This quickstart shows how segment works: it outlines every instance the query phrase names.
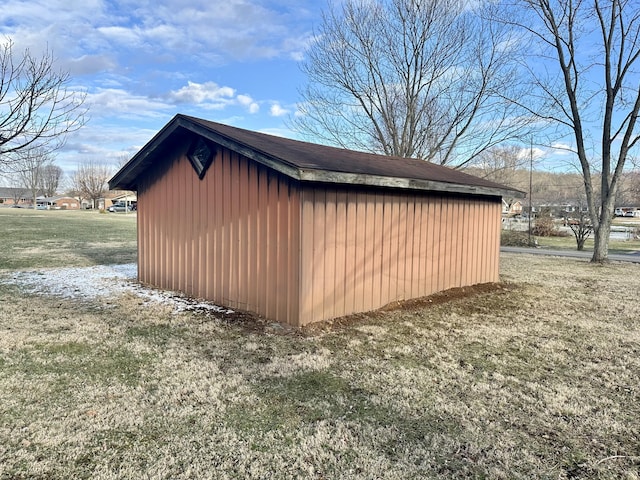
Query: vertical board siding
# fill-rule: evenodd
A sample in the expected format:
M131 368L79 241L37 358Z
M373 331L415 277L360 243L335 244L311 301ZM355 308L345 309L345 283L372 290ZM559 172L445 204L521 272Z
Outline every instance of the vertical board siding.
M313 187L305 187L301 193L300 321L301 325L378 308L393 302L424 296L451 288L498 281L500 204L497 200L415 193L382 193L374 191Z
M141 183L138 193L139 279L145 283L210 300L229 307L255 312L268 318L294 325L301 325L378 308L390 303L428 295L445 289L498 281L500 199L446 195L430 193L300 184L224 148L219 148L215 160L201 181L182 152L168 167L165 173Z
M299 189L295 183L233 152L220 148L214 161L204 178L200 180L184 154L175 160L163 175L140 185L138 193L139 257L139 278L141 282L184 293L193 297L204 298L232 308L253 311L272 319L296 325L298 321L299 268L298 263L300 212Z

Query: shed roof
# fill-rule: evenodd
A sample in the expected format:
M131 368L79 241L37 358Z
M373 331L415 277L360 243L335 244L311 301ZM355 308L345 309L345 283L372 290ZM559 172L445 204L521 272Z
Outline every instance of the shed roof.
M141 175L161 157L163 151L181 139L185 141L200 136L302 182L320 182L424 190L494 196L503 196L523 193L508 187L446 167L422 160L394 157L356 151L299 141L243 129L184 115L178 114L135 155L109 182L110 189L136 190Z

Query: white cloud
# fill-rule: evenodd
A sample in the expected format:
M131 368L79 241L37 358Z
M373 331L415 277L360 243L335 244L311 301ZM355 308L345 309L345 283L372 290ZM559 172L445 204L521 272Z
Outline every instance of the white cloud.
M518 152L517 157L522 160L527 160L533 158L534 161L546 157L547 151L543 149L536 147L531 148L529 147L522 147Z
M129 48L133 47L137 47L141 45L140 32L135 28L130 28L118 26L99 27L97 31L109 40L112 44L116 43L121 45L125 45Z
M253 100L250 96L241 94L236 97L239 104L247 108L249 113L253 114L258 113L259 109L259 104Z
M283 108L277 103L273 103L270 109L270 114L275 117L279 117L287 115L289 112L289 110Z
M114 59L104 55L82 55L81 57L68 60L65 65L64 65L71 75L87 75L111 70L116 68L117 64Z
M296 51L295 51L291 53L290 56L294 61L299 62L303 61L305 57L304 56L304 52Z
M185 86L176 91L171 91L167 97L176 104L201 104L208 103L223 107L228 104L235 94L235 91L232 87L220 86L214 82L208 82L201 84L189 81L187 86Z
M120 116L135 116L146 117L156 115L172 107L170 104L157 100L152 99L147 96L137 95L131 93L123 89L110 88L108 89L98 89L94 92L88 94L86 102L89 107L92 118L98 116L113 116L115 111Z

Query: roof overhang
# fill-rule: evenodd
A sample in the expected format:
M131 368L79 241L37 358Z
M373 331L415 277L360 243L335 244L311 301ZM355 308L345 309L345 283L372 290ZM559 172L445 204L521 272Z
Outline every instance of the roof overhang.
M138 179L144 170L151 167L171 140L187 136L197 135L239 154L295 180L306 183L326 183L346 185L357 185L397 189L417 190L457 194L502 197L525 196L524 192L506 187L500 188L419 179L313 169L304 169L224 135L223 135L180 115L176 116L148 142L109 182L109 188L136 191L138 186Z

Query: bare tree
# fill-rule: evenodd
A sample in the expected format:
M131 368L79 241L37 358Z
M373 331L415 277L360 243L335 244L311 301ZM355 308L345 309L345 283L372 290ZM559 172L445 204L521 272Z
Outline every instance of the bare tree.
M618 186L616 200L616 207L635 207L640 206L640 169L636 168L625 173L621 178Z
M21 186L30 191L33 206L35 209L37 202L37 197L42 185L43 173L47 167L52 166L52 159L45 150L40 149L36 150L29 150L20 152L17 158L18 165L16 167L16 173L20 181Z
M581 209L578 219L566 219L566 221L573 233L577 243L577 251L583 251L585 242L593 231L593 226L591 225L591 221L588 215L586 215Z
M523 148L517 145L510 145L506 144L489 148L474 158L468 166L475 167L476 171L481 177L522 190L524 186L519 178L516 178L519 170L528 169L530 161L529 154L529 150Z
M19 205L26 192L26 190L25 190L20 187L16 188L12 191L12 194L14 205Z
M489 8L489 2L477 2L473 5L462 0L423 1L409 0L346 0L325 10L315 41L307 52L308 57L302 68L308 77L308 85L300 92L303 100L292 123L295 129L315 139L348 148L378 152L394 156L419 158L443 164L463 165L479 153L506 140L519 137L530 118L517 115L517 105L503 100L512 83L511 42L509 30L497 24L483 21L480 8Z
M574 152L578 159L594 234L593 262L607 261L611 225L615 204L616 194L627 160L640 138L637 122L640 106L640 89L638 83L638 61L640 54L640 10L636 1L628 0L514 0L511 5L519 9L523 20L518 21L518 11L510 10L502 20L510 25L517 25L534 40L529 47L529 55L537 53L537 58L531 58L527 72L532 81L529 86L531 100L538 100L534 114L557 125L558 135L571 135L576 143ZM598 173L600 188L596 188Z
M53 53L47 51L40 57L34 56L27 48L20 57L14 53L12 40L7 40L4 44L0 44L0 171L20 161L19 153L33 150L50 152L60 147L64 142L66 134L76 130L84 124L86 110L84 106L85 94L71 89L69 85L70 78L67 73L55 70Z
M41 184L40 186L44 196L53 197L59 188L60 184L63 174L62 168L56 165L51 164L43 166L41 174Z
M508 186L521 191L528 191L529 164L530 162L529 155L529 150L523 148L517 145L512 145L506 144L504 145L491 147L482 152L468 163L467 170L474 175ZM502 199L511 207L516 197L505 198Z
M12 199L13 201L13 205L20 205L21 201L25 198L25 194L29 192L22 186L20 180L16 178L16 174L10 176L10 181L12 185L11 192Z
M91 201L93 208L95 208L100 198L102 198L107 190L107 182L111 175L111 170L108 166L99 164L89 161L79 165L77 170L72 178L73 190L81 200L86 199Z

